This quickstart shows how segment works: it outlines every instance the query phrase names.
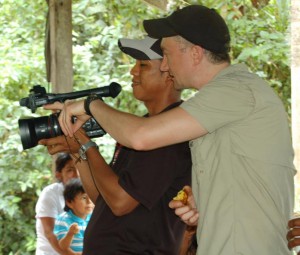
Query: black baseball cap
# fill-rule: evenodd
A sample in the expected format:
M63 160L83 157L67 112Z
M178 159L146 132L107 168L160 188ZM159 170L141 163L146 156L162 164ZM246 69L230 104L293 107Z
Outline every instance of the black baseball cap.
M129 39L123 38L118 40L118 45L122 52L123 52L137 60L148 60L161 59L163 58L163 54L160 45L161 40L159 39L155 39L148 36L147 36L143 39Z
M161 38L179 35L192 43L200 46L215 53L228 53L230 49L230 36L228 28L223 18L213 9L200 5L190 5L181 9L174 11L170 16L163 18L147 20L143 22L144 27L149 36L155 38Z

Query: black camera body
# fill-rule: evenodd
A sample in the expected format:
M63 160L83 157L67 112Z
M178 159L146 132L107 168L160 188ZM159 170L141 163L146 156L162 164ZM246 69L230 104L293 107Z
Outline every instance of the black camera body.
M54 94L46 93L46 89L38 85L34 86L30 91L30 95L26 98L22 98L20 101L20 105L29 108L33 112L35 112L36 108L44 105L53 103L57 101L63 102L68 99L73 99L90 95L91 94L95 94L100 97L110 97L115 98L121 91L121 86L117 83L113 82L108 86L82 91L59 94ZM21 140L24 151L25 150L36 146L41 139L46 139L63 135L58 119L59 113L55 113L48 116L43 116L41 117L18 119ZM102 136L106 133L93 117L91 118L82 126L89 137L93 138ZM75 122L77 118L73 117L73 122Z

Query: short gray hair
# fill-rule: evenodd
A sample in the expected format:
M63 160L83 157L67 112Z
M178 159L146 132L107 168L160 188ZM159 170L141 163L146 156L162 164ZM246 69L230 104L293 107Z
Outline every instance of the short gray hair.
M231 61L229 53L215 53L206 49L199 45L201 47L204 49L204 53L209 61L214 64L218 64L226 62L230 63ZM179 44L180 48L180 49L183 53L188 47L191 47L195 45L181 36L177 35L178 36L174 36L174 40Z

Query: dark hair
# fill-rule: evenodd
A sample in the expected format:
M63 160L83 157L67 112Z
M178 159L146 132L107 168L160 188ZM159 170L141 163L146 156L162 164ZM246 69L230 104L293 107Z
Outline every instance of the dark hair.
M63 194L66 202L70 202L74 200L77 195L81 193L85 193L85 191L79 178L71 178L73 179L69 180L65 186ZM67 206L67 203L65 203L64 211L68 211L72 209Z
M61 172L62 170L69 161L73 159L71 158L70 154L66 153L59 153L55 162L56 166L56 170L57 172Z

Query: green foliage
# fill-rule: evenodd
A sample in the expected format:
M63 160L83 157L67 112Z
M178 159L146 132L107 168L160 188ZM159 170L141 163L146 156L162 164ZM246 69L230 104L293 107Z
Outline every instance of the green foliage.
M13 101L17 100L28 92L28 87L45 80L43 49L44 42L45 12L46 4L44 0L38 0L33 4L27 1L22 1L2 0L1 3L0 27L1 26L0 56L1 73L0 88L2 93L9 99Z
M115 99L105 98L106 102L124 111L129 111L141 115L145 112L145 108L131 96L131 78L129 72L134 60L121 53L117 46L118 37L126 37L137 38L143 36L142 20L162 16L181 6L191 3L200 3L217 9L227 21L231 30L233 62L246 62L251 70L267 80L282 99L288 111L290 110L290 80L288 34L289 6L286 0L277 1L273 0L255 9L250 0L237 0L169 1L169 9L165 12L152 7L139 0L73 0L73 34L74 90L78 90L107 85L113 81L119 82L123 88L122 93ZM0 204L0 255L26 254L34 254L35 244L35 227L34 208L38 195L42 188L52 182L51 165L52 161L45 148L38 146L22 152L17 120L23 116L34 116L28 109L20 108L17 101L21 98L27 96L30 88L36 84L40 84L51 90L46 80L44 53L44 34L46 19L47 5L45 0L28 1L0 0L1 7L0 12L0 63L2 68L0 75L0 87L2 94L0 101L0 170L1 199ZM113 139L106 135L99 139L100 150L109 162L114 144ZM35 116L50 114L39 109ZM260 0L262 4L268 2Z
M17 127L17 122L20 117L28 112L23 109L18 107L17 103L13 103L6 99L0 98L0 126L2 127L0 131L0 177L1 175L0 184L1 187L0 194L1 199L0 204L0 254L9 254L9 252L15 252L12 254L33 254L29 251L34 251L35 247L35 227L34 209L37 197L42 187L49 183L51 179L51 157L46 154L44 148L34 148L30 151L22 151L19 134Z
M288 25L289 17L288 6L284 9L282 3L271 2L262 8L254 8L250 3L237 6L229 6L226 18L231 30L232 40L232 54L235 62L245 62L253 72L255 72L260 76L268 81L273 88L279 95L283 101L288 112L290 113L291 82L290 69L290 48L288 40L289 34Z

